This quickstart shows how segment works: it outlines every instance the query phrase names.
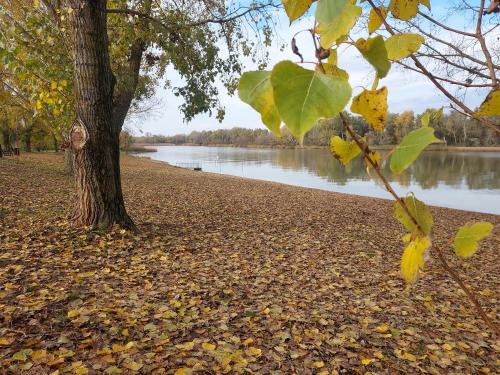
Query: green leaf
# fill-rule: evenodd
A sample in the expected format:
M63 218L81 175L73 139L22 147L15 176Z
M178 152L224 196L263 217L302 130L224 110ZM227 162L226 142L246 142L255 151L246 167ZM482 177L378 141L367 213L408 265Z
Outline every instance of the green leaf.
M413 284L416 280L418 275L418 271L424 267L424 255L431 243L428 237L419 237L414 240L410 242L408 246L405 249L401 261L401 274L404 279L408 284Z
M355 113L361 114L368 123L374 130L381 131L384 129L384 124L387 118L387 112L388 108L387 103L387 87L383 87L378 90L365 90L360 94L353 98L351 105L351 111Z
M357 48L363 56L375 69L379 78L384 78L387 74L390 69L391 65L388 60L386 47L382 36L377 36L366 40L362 38L358 39L355 44Z
M427 111L422 115L421 119L421 123L423 127L427 127L429 126L430 118L430 113L431 112Z
M332 136L330 143L330 150L334 156L336 158L341 161L345 166L354 158L361 153L362 150L359 148L355 141L348 142L337 136Z
M394 17L401 20L408 20L416 16L418 9L419 4L419 0L391 0L389 7L389 9Z
M389 60L397 61L402 59L417 51L424 42L425 40L421 35L417 34L407 33L402 34L397 34L390 37L385 41L385 46L387 50L387 55Z
M312 128L320 117L334 117L345 107L351 96L351 88L347 80L319 72L305 69L289 61L284 61L277 64L272 71L271 80L273 88L275 102L281 117L292 134L302 144L304 135Z
M428 207L421 201L416 198L412 195L410 195L402 199L412 217L416 220L421 229L420 231L417 226L399 202L395 202L393 207L394 209L394 216L410 233L428 235L430 234L433 222L433 217Z
M282 0L283 5L291 23L292 22L301 16L309 9L313 2L313 0Z
M377 30L382 24L383 20L379 15L373 7L370 11L369 15L368 24L368 30L369 34L371 34ZM387 14L387 10L382 6L378 6L380 7L377 7L379 11L383 17L385 20L385 18Z
M271 72L267 71L252 71L243 74L239 82L238 91L240 99L251 106L260 113L263 123L277 136L281 136L280 129L281 119L274 101L273 89L271 83Z
M349 33L349 32L355 24L357 19L361 13L361 8L353 4L352 0L319 0L316 9L316 20L318 23L316 30L319 35L320 33L320 43L323 48L328 49L336 42L336 40Z
M486 222L480 222L469 225L465 225L460 228L457 233L454 240L454 248L455 252L458 256L466 258L471 256L477 251L478 247L478 242L482 239L489 235L493 227L493 224Z
M474 114L481 116L495 116L500 115L500 89L496 89L489 93L477 112Z
M407 134L403 139L400 144L396 146L395 150L391 158L390 167L393 172L398 174L402 172L412 164L423 150L430 144L435 143L439 143L440 141L434 134L434 129L430 127L422 127Z

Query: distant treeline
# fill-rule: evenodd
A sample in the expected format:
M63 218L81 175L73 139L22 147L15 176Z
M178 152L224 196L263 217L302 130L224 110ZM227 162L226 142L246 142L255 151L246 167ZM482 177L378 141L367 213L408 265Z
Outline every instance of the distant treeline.
M185 144L200 145L228 145L245 146L254 145L274 147L287 147L297 145L296 141L286 129L282 128L282 137L278 138L265 129L250 129L235 127L231 129L222 129L211 131L193 131L189 134L180 134L172 136L153 135L149 133L140 137L134 137L134 141L140 143L165 143L179 145ZM436 130L436 135L448 145L477 146L488 146L500 144L500 138L495 132L480 125L476 122L456 112L445 114L437 121L433 120L430 125ZM402 138L411 131L421 126L420 120L423 115L414 115L413 111L406 111L398 114L389 114L383 132L372 131L362 117L347 114L352 125L358 134L368 137L370 144L379 145L398 144ZM311 146L328 146L331 136L338 135L345 139L345 133L339 118L320 120L305 136L304 144ZM432 113L436 110L428 109Z

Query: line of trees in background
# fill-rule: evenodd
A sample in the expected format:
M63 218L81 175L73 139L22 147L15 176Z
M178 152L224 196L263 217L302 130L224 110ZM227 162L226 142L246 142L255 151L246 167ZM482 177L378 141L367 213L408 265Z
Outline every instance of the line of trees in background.
M296 141L286 129L282 127L282 138L276 137L266 129L250 129L235 127L231 129L220 129L212 131L193 131L189 134L180 134L172 136L154 135L148 133L144 136L133 138L134 142L143 143L165 143L179 145L187 144L198 145L232 145L243 146L254 145L274 147L285 147L297 145ZM478 146L490 146L500 144L500 138L495 132L456 112L445 114L438 120L430 125L436 130L435 134L447 145ZM403 137L411 131L420 127L421 118L423 114L415 115L413 111L406 111L396 114L389 114L383 132L372 132L363 117L346 114L357 133L368 138L370 144L379 145L393 145L399 143ZM339 118L337 118L321 120L305 135L304 144L311 146L328 146L331 137L336 135L346 138ZM435 113L437 109L429 109L425 112Z
M235 127L231 129L220 129L212 131L193 131L189 134L180 134L172 136L155 135L149 134L139 137L132 137L130 131L124 130L120 135L120 145L123 150L131 149L133 143L165 143L179 145L185 144L202 145L232 145L243 146L254 145L272 147L287 147L294 146L298 143L284 127L282 130L282 138L277 138L266 129L251 129ZM0 115L0 132L1 144L4 149L11 149L18 147L27 152L53 150L58 151L61 147L61 139L42 122L32 119L21 119L17 116L16 121L24 121L22 126ZM500 144L500 138L495 132L456 112L441 116L440 120L432 125L436 130L435 134L448 145L477 146L491 146ZM383 132L372 132L362 117L347 114L356 131L363 136L367 136L370 143L376 145L391 145L399 143L403 137L411 131L419 127L422 115L416 115L411 111L405 111L398 114L389 114ZM306 134L304 144L311 146L328 146L331 137L336 135L346 138L339 118L320 120L312 130ZM436 110L428 109L432 113Z

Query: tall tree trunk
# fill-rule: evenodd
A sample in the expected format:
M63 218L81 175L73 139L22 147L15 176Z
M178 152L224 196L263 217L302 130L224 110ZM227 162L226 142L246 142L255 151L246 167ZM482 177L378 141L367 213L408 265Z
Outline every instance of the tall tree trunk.
M108 227L116 223L127 228L136 229L126 211L121 188L119 157L119 130L114 125L112 114L112 102L115 79L111 70L108 46L106 14L106 0L72 0L73 9L72 16L72 34L74 42L75 67L74 72L76 112L77 117L70 134L71 146L75 154L76 203L73 215L73 219L76 224L97 227Z
M29 127L27 127L24 133L23 138L26 152L30 153L32 152L31 141L33 129L30 125Z

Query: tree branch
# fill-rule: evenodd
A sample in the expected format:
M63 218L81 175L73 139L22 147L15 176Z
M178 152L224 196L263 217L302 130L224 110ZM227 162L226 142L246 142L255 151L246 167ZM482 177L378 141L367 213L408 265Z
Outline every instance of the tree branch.
M438 21L426 14L420 11L417 13L431 22L444 29L451 32L470 37L475 37L475 33L470 33L452 28Z
M490 84L476 84L460 82L449 79L443 77L439 77L431 73L430 73L434 78L438 80L447 82L451 84L457 85L465 87L477 87L475 88L491 87L494 85ZM412 67L400 61L394 61L398 64L402 66L406 69L414 71L424 75L426 75L425 73L418 69Z
M479 117L466 105L456 98L435 78L431 74L414 54L411 54L410 57L414 62L415 64L444 95L450 100L467 113L476 118L485 126L489 127L496 132L500 134L500 126L496 125L484 117ZM381 13L380 9L374 4L373 0L367 0L370 5L374 10L382 21L385 26L387 31L392 35L396 34L385 18Z
M493 84L493 86L497 86L497 80L495 72L495 68L500 69L493 64L491 56L488 49L484 38L482 34L482 20L485 0L481 0L476 29L476 37L480 44L488 66L490 72L490 76Z
M277 8L280 6L272 1L258 6L237 9L245 9L245 11L239 12L235 11L228 16L219 18L215 17L205 19L190 23L182 24L176 24L174 28L191 28L211 24L225 24L246 16L248 13L257 12L268 7ZM172 27L167 26L162 20L157 18L132 9L122 8L124 9L107 9L106 12L110 14L127 14L145 18L163 27L168 30L172 30Z

